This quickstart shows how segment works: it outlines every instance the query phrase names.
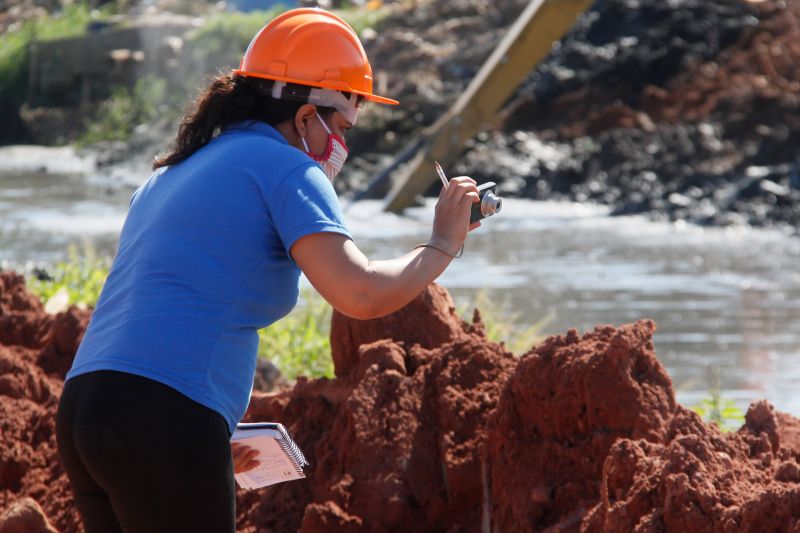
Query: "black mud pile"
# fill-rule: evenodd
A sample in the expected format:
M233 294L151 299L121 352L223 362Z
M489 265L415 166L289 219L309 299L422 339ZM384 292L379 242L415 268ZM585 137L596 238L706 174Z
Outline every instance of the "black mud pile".
M450 172L499 182L504 196L589 201L611 205L615 214L650 213L656 218L684 219L703 224L797 225L799 215L793 207L800 198L800 184L795 153L800 129L797 94L800 90L797 43L800 0L753 2L741 0L706 1L599 0L522 85L504 111L506 130L482 134L472 141ZM403 101L400 109L377 112L367 120L356 145L351 187L379 167L376 152L397 153L414 133L429 124L457 98L491 49L484 42L498 42L504 28L477 44L474 32L456 31L470 20L492 20L493 7L477 2L425 2L421 22L396 16L387 21L388 30L366 45L377 69L390 71L389 93ZM506 1L500 12L518 14L523 3ZM500 25L510 19L498 15L492 22ZM473 17L457 11L466 7L475 11ZM408 37L402 47L398 36Z
M486 136L476 143L459 170L504 182L506 193L541 199L561 198L610 204L617 214L649 212L658 217L688 220L703 224L797 225L800 188L796 147L800 138L798 112L799 77L797 40L800 2L733 3L677 2L682 11L670 17L668 4L661 5L662 16L684 30L659 36L665 46L660 50L643 40L620 10L616 29L612 17L606 25L607 43L593 37L600 28L582 28L533 76L520 94L506 133ZM708 42L702 43L702 31L708 32ZM624 2L605 2L606 6L620 5ZM587 72L586 65L598 65Z

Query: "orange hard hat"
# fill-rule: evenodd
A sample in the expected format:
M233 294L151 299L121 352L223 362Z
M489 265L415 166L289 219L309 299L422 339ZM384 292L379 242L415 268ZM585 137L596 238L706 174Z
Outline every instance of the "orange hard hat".
M337 91L350 92L375 102L396 105L398 101L373 94L372 89L373 83L372 70L365 52L355 31L337 15L318 8L300 8L284 12L266 25L251 41L238 69L233 72L238 75L261 78Z

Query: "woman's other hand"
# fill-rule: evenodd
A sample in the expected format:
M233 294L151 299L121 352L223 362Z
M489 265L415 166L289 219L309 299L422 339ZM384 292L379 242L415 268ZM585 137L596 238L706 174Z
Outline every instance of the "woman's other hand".
M459 176L451 179L447 188L442 187L435 209L431 242L450 251L455 254L461 247L469 231L480 226L480 222L469 225L470 213L473 203L479 202L480 198L476 182L472 178L465 176Z
M232 454L235 474L243 473L259 466L260 462L254 459L258 455L258 451L248 446L237 443L231 443Z

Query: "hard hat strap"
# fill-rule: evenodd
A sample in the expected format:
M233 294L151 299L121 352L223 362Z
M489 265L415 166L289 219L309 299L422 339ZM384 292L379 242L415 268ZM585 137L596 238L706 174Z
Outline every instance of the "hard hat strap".
M348 93L349 97L340 91L293 84L281 81L273 81L270 95L276 99L305 102L324 107L332 107L341 113L352 125L356 124L359 108L359 96L353 93Z
M286 88L286 82L279 81L275 81L272 86L271 95L274 99L282 99L282 93L285 86Z
M327 89L315 88L311 88L308 100L312 104L334 108L338 111L354 126L357 121L359 108L358 105L358 95L349 92L349 99L343 92Z

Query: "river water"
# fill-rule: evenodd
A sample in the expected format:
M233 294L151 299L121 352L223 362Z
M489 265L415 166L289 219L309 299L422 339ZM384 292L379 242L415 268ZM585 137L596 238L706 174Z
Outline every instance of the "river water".
M481 292L499 308L517 315L519 326L537 324L543 334L562 333L573 327L583 332L597 324L621 324L648 317L657 321L656 351L674 381L679 402L691 406L710 396L708 392L718 386L722 395L744 410L751 401L766 398L779 409L800 416L800 240L778 231L747 228L703 228L686 224L653 222L641 217L609 217L605 208L578 204L536 202L510 199L505 202L502 213L489 219L469 237L464 254L437 280L451 292L458 305L466 307ZM6 268L24 268L66 259L68 245L87 242L102 254L113 255L133 184L146 178L145 172L128 179L127 185L92 174L54 174L32 169L16 169L0 165L0 265ZM381 202L369 201L345 206L346 218L359 246L373 259L388 258L405 252L429 236L433 204L407 210L403 217L382 213Z

